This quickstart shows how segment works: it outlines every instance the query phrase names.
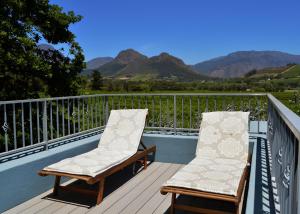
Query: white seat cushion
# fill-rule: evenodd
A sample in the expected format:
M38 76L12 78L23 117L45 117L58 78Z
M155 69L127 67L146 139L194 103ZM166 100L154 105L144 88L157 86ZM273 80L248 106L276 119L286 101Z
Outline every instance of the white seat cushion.
M169 180L163 186L168 186L188 188L208 192L217 193L236 196L240 180L244 170L247 165L248 153L248 144L249 140L248 129L248 122L249 112L212 112L208 113L203 113L203 118L200 129L196 153L196 157L187 165L180 170Z
M110 114L109 119L107 123L104 131L101 137L98 147L113 150L122 151L124 150L131 151L135 153L137 150L142 136L148 111L148 109L130 109L128 110L112 110Z
M92 177L124 161L132 156L137 152L143 132L148 111L148 109L131 109L129 110L112 110L104 132L101 137L100 142L97 148L91 151L71 158L65 159L59 162L44 168L44 170L55 171L73 174L93 176Z
M249 112L241 112L215 112L203 113L203 119L201 124L197 146L196 155L197 157L220 158L230 158L242 160L246 162L248 158L248 147L249 142L248 125Z
M86 175L94 177L98 174L118 164L127 159L133 155L132 151L118 151L106 150L102 148L97 148L91 151L71 158L68 158L44 168L44 170L55 171L66 173L82 175Z
M238 187L243 171L245 167L245 163L239 160L229 159L225 159L219 158L215 159L199 158L197 157L188 164L181 169L169 180L163 186L169 186L182 187L186 188L199 190L207 192L217 193L236 196Z

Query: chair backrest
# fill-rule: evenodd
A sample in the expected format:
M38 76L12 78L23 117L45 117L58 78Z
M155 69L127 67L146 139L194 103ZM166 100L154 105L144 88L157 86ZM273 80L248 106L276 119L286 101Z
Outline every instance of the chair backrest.
M126 109L122 110L111 110L109 118L104 131L102 135L99 143L98 148L121 151L124 150L129 151L135 153L138 149L139 144L142 136L145 125L146 117L148 113L148 109Z
M232 112L211 112L202 114L203 117L200 128L196 154L197 157L220 158L225 158L236 159L244 161L247 161L248 157L249 136L248 131L249 112L234 111Z

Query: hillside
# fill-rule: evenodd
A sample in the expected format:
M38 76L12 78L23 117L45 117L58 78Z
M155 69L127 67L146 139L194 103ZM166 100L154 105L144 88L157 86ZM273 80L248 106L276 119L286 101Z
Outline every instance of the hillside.
M300 78L300 65L290 65L281 67L273 68L267 68L259 70L254 70L246 74L245 77L250 78L263 78L280 79L299 78Z
M191 81L196 80L207 79L207 78L191 70L189 66L185 65L182 60L170 55L166 53L161 53L160 55L149 58L132 49L128 49L120 52L115 59L108 63L98 68L97 70L100 71L103 76L112 78L123 79L138 80L161 79L183 81Z
M111 57L99 57L95 58L91 60L86 63L86 69L96 69L105 64L112 61L114 59Z
M257 70L270 67L281 67L286 65L290 63L295 63L300 64L300 55L294 55L277 51L238 51L230 54L226 56L215 58L214 59L199 63L192 66L193 69L201 74L206 75L213 77L227 78L240 77L244 76L245 74L254 69L258 69Z

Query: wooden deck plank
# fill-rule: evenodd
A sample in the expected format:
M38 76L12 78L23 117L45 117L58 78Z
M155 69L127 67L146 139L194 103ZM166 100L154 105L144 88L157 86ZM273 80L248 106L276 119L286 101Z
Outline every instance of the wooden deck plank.
M144 191L139 195L137 195L136 199L130 203L128 204L126 208L122 210L122 213L127 214L137 213L141 208L141 213L153 213L156 208L160 202L160 201L164 199L165 196L161 195L160 193L160 189L163 183L176 173L181 166L179 165L174 164L159 177Z
M171 198L172 196L169 192L164 199L158 206L154 211L153 214L161 214L166 212L170 206L171 204Z
M51 204L43 209L42 209L35 213L38 214L51 214L61 209L65 204L63 203L56 202L52 204Z
M78 207L75 205L69 204L65 204L63 207L58 210L53 212L53 214L59 214L70 213L76 209Z
M12 214L24 212L25 210L29 209L35 205L36 205L41 202L47 199L43 199L43 198L52 193L53 189L51 189L47 191L25 202L21 204L20 204L13 208L4 212L6 214ZM71 180L65 182L63 185L67 185L75 181L73 180L75 179L71 179Z
M149 176L136 186L124 197L118 200L117 203L113 204L109 209L105 210L105 213L110 214L117 213L124 209L125 208L150 186L151 185L162 175L164 174L164 172L168 170L172 165L173 164L167 163L161 163L161 166L153 174L149 174Z
M76 209L71 211L70 214L83 214L87 213L89 209L85 207L77 207Z
M157 213L164 213L169 206L171 200L166 200L170 196L166 195L161 195L159 191L161 185L177 171L182 165L178 164L154 162L145 170L142 171L128 180L124 179L120 183L113 191L109 190L104 200L100 205L92 207L84 206L75 202L68 201L63 193L60 198L52 198L51 193L52 193L52 189L24 203L19 205L12 209L5 212L6 214L23 213L27 214L38 213L48 214L52 213L59 214L70 213L75 214L90 213L88 214L97 213L153 213L154 211ZM118 175L107 185L115 185L115 181L119 179ZM68 185L76 180L70 180L62 185Z
M155 162L154 162L145 170L138 174L128 181L118 189L117 190L106 197L104 199L100 206L93 207L88 213L90 214L103 212L116 203L122 198L127 196L128 192L135 188L137 186L146 179L150 175L151 175L155 174L157 170L161 167L161 163Z
M150 190L149 188L149 194L151 194L150 191L154 192L154 193L150 199L146 198L145 199L145 204L136 212L136 210L133 211L135 212L141 214L149 212L151 209L151 213L155 212L160 205L168 196L169 195L163 195L160 193L160 189L163 183L165 182L175 174L183 165L179 164L173 164L172 167L164 176L160 177L160 181L158 181L156 187L155 184L151 186L152 189ZM141 203L138 201L130 204L130 206L134 205L135 203L137 204ZM142 198L148 195L148 192L147 194L143 194ZM168 207L164 210L165 211L166 211ZM141 198L140 196L139 200ZM171 202L171 201L172 200L168 201Z
M50 190L46 192L31 199L21 204L20 204L13 208L4 212L4 214L14 214L22 212L27 209L39 203L44 199L41 199L51 193L52 190Z
M42 210L49 206L50 205L55 203L54 201L46 200L42 200L42 201L34 205L28 209L27 209L23 211L20 212L23 214L30 214L42 212Z

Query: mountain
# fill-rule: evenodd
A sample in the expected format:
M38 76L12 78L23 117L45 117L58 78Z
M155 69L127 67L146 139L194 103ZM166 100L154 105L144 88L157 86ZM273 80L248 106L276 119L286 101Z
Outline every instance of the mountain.
M160 55L149 58L132 49L126 49L128 50L121 51L114 60L98 68L97 70L100 71L103 76L108 77L120 79L142 80L157 79L162 79L184 81L191 81L196 80L207 79L207 78L193 71L189 66L185 65L183 61L167 53L161 53Z
M294 55L282 52L276 51L238 51L240 52L235 52L228 55L216 58L196 64L192 66L193 70L203 75L207 75L213 77L228 78L239 77L243 76L250 71L254 69L261 69L269 67L277 67L284 66L290 63L300 63L300 55Z
M86 69L90 70L99 68L101 66L107 63L112 61L114 59L111 57L99 57L95 58L91 60L86 63Z
M137 62L136 63L149 59L147 57L132 49L128 49L122 51L110 62L104 65L99 67L100 68L96 69L100 71L102 75L112 77L116 75L123 69L130 64Z

